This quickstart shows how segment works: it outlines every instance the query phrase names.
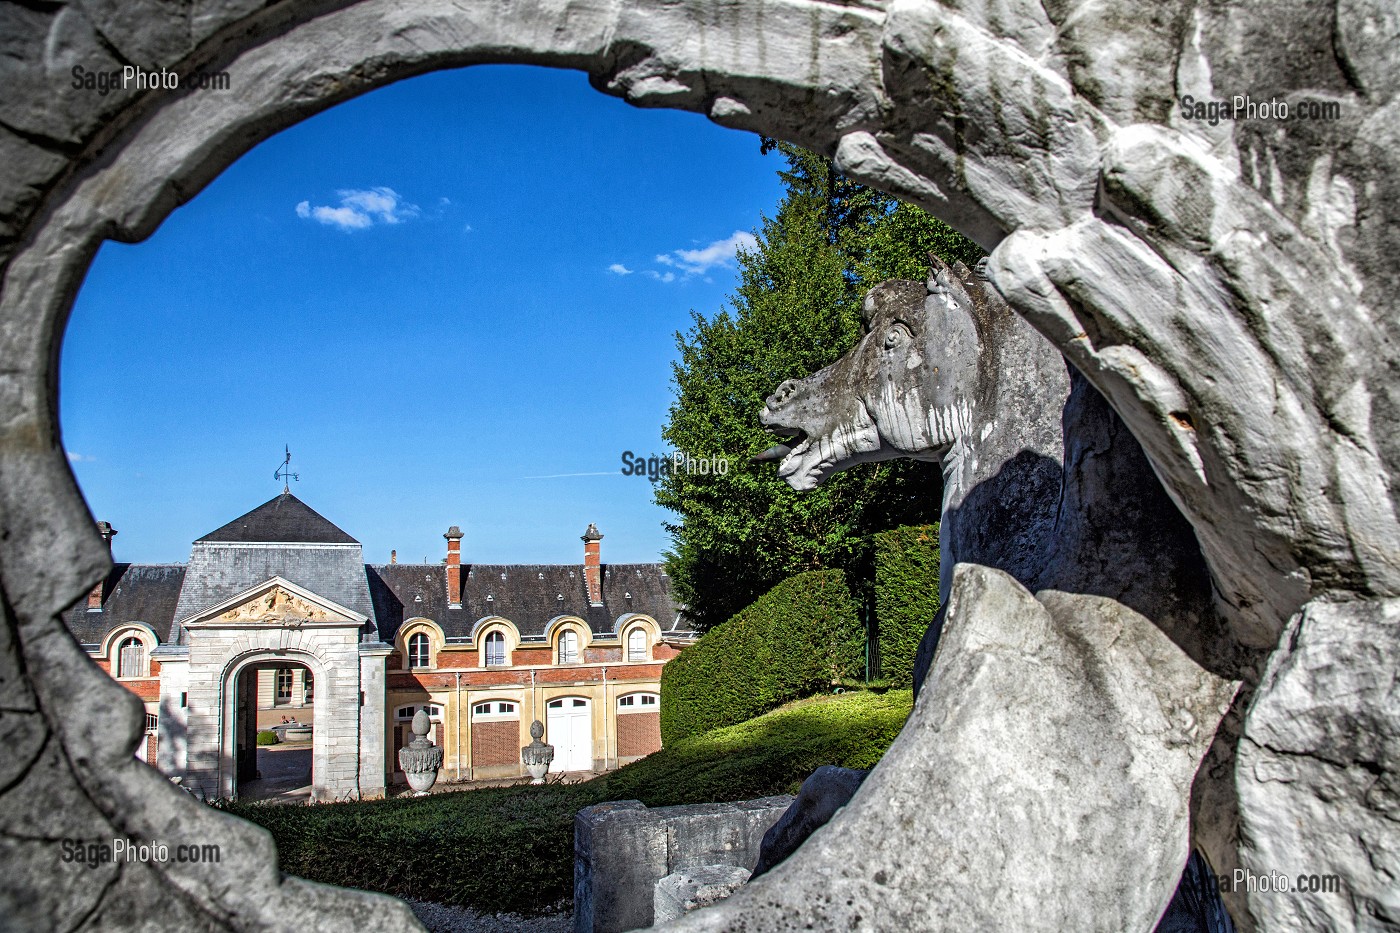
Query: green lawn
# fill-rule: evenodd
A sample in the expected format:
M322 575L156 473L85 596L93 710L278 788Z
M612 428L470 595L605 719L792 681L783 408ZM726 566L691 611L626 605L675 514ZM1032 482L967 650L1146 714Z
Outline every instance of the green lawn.
M533 912L548 909L572 895L573 815L581 808L603 801L637 799L650 806L741 800L794 791L822 763L864 768L873 766L901 728L912 706L910 690L880 694L857 692L798 701L746 722L684 739L640 761L582 785L519 786L389 800L299 807L250 804L228 806L229 811L270 829L278 846L282 870L308 879L470 907L476 910Z

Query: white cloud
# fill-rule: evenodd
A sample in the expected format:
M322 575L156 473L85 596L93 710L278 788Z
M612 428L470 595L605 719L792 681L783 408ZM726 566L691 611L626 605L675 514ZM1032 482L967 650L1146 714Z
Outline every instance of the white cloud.
M74 463L81 462L93 462L97 459L92 456L70 451L66 452L69 461Z
M632 274L633 270L629 269L624 265L620 263L614 263L608 266L607 271L620 276L624 276Z
M664 283L669 283L675 281L676 277L675 273L669 271L664 273L659 273L654 270L645 270L644 274L648 277Z
M347 230L365 229L377 223L393 225L420 215L418 206L402 200L400 195L391 188L380 186L365 190L345 189L337 191L339 206L313 206L305 199L295 206L296 215L304 219L314 219L321 223Z
M731 266L739 249L754 250L758 244L752 233L736 230L731 236L698 249L681 249L654 257L656 262L680 270L686 277L702 274L718 266ZM663 281L672 281L663 277Z

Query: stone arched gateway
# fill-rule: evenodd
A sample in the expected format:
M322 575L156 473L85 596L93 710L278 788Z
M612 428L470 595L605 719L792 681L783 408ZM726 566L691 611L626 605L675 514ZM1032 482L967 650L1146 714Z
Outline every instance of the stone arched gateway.
M1105 395L1148 454L1157 477L1194 529L1241 659L1221 671L1247 684L1231 721L1242 763L1214 759L1195 803L1213 817L1196 828L1217 867L1342 874L1350 894L1336 901L1235 892L1228 901L1244 930L1396 923L1394 798L1398 715L1386 689L1394 668L1400 575L1396 328L1400 47L1395 9L1385 4L1160 4L1147 16L1127 2L948 7L928 0L834 4L809 0L417 3L229 3L191 5L12 4L5 9L7 98L0 106L0 360L0 571L6 620L0 680L9 753L0 767L4 819L44 813L42 833L7 832L6 914L21 927L150 921L189 928L413 926L405 910L387 900L278 879L266 834L189 802L129 756L140 727L136 705L95 671L55 619L99 577L109 559L86 514L57 438L54 368L64 320L87 263L103 238L139 239L252 144L300 118L367 89L431 69L484 62L535 63L588 70L597 87L641 105L696 109L725 125L783 137L833 154L850 174L930 209L993 251L989 271L1003 294ZM691 928L739 921L751 929L910 915L937 918L953 887L937 856L866 876L871 859L812 846L727 906L686 921ZM127 868L118 879L55 874L42 839L93 834L94 826L140 839L182 831L225 841L222 865ZM1138 873L1141 891L1106 904L1073 891L1072 861L1089 871L1120 854L1073 850L1033 896L1076 902L1077 929L1144 928L1170 882L1163 865ZM90 94L68 89L72 65L110 71L124 64L228 71L233 93ZM1184 102L1229 100L1234 94L1279 100L1323 120L1210 120ZM894 783L895 800L856 799L840 820L849 829L891 810L917 814L918 782ZM882 772L913 764L925 728L924 701ZM931 841L908 828L887 840L906 854ZM1010 925L1038 929L1033 910ZM1096 591L1114 593L1111 566Z
M248 672L258 670L259 663L295 663L304 665L318 681L325 682L329 669L312 651L289 651L266 647L245 651L225 664L223 677L218 678L218 705L221 727L218 731L217 766L210 784L216 797L236 797L243 779L238 774L238 755L246 746L239 736L238 706L246 702L244 694L249 683L240 679ZM331 750L328 726L332 712L332 703L318 696L312 704L314 716L311 738L311 800L335 800L339 797L358 797L354 782L331 779L328 774Z
M208 796L227 799L237 796L239 783L237 753L240 748L238 704L245 699L239 695L247 684L240 684L240 677L260 663L295 662L305 665L322 686L313 700L314 720L312 743L312 800L325 801L359 798L358 727L353 718L350 724L354 744L348 744L340 751L330 742L333 733L339 738L345 727L336 728L337 719L356 716L358 704L348 710L337 708L346 691L344 685L335 683L336 665L325 663L324 650L289 650L271 647L244 650L227 662L218 681L219 728L214 731L218 744L207 757L216 767L212 774L195 771L187 777L185 784L206 789ZM359 699L357 683L351 686L350 696ZM201 757L198 749L190 749L195 762ZM348 752L349 761L341 762Z

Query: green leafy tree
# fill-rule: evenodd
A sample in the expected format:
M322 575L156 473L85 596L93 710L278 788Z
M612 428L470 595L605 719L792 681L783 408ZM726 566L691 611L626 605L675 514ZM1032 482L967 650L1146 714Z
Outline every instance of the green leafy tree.
M680 358L672 369L677 394L663 435L673 449L697 458L726 458L729 470L723 475L675 471L656 484L656 501L681 517L667 527L675 541L667 562L676 595L701 631L725 621L785 578L807 570L844 569L865 604L873 574L871 534L887 528L938 520L941 479L936 465L903 461L862 465L833 476L815 491L798 494L777 477L772 463L751 463L750 458L774 443L757 421L763 401L785 378L801 378L835 361L860 339L860 302L869 285L891 276L924 278L929 247L948 258L975 258L981 251L932 217L843 177L825 158L787 144L764 141L765 151L777 149L787 164L781 175L787 190L773 217L764 216L755 249L738 255L739 283L727 306L708 318L696 312L690 332L676 335Z

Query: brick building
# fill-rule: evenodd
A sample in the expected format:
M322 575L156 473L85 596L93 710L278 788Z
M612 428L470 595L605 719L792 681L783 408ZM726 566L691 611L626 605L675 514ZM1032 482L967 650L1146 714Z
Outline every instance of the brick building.
M535 718L546 724L545 740L556 746L555 771L603 771L658 750L660 668L694 638L671 594L662 564L603 564L600 533L591 524L583 536L583 562L572 565L489 565L462 563L459 527L446 532L445 561L429 564L364 564L360 543L286 491L281 495L194 542L187 565L118 565L66 618L70 630L97 663L146 703L147 735L136 754L206 797L231 797L256 774L256 731L283 717L312 726L312 795L319 800L376 796L397 779L397 749L412 738L408 726L417 709L426 709L435 725L433 738L444 750L443 780L521 777L520 752ZM116 532L102 522L98 526L109 545Z

